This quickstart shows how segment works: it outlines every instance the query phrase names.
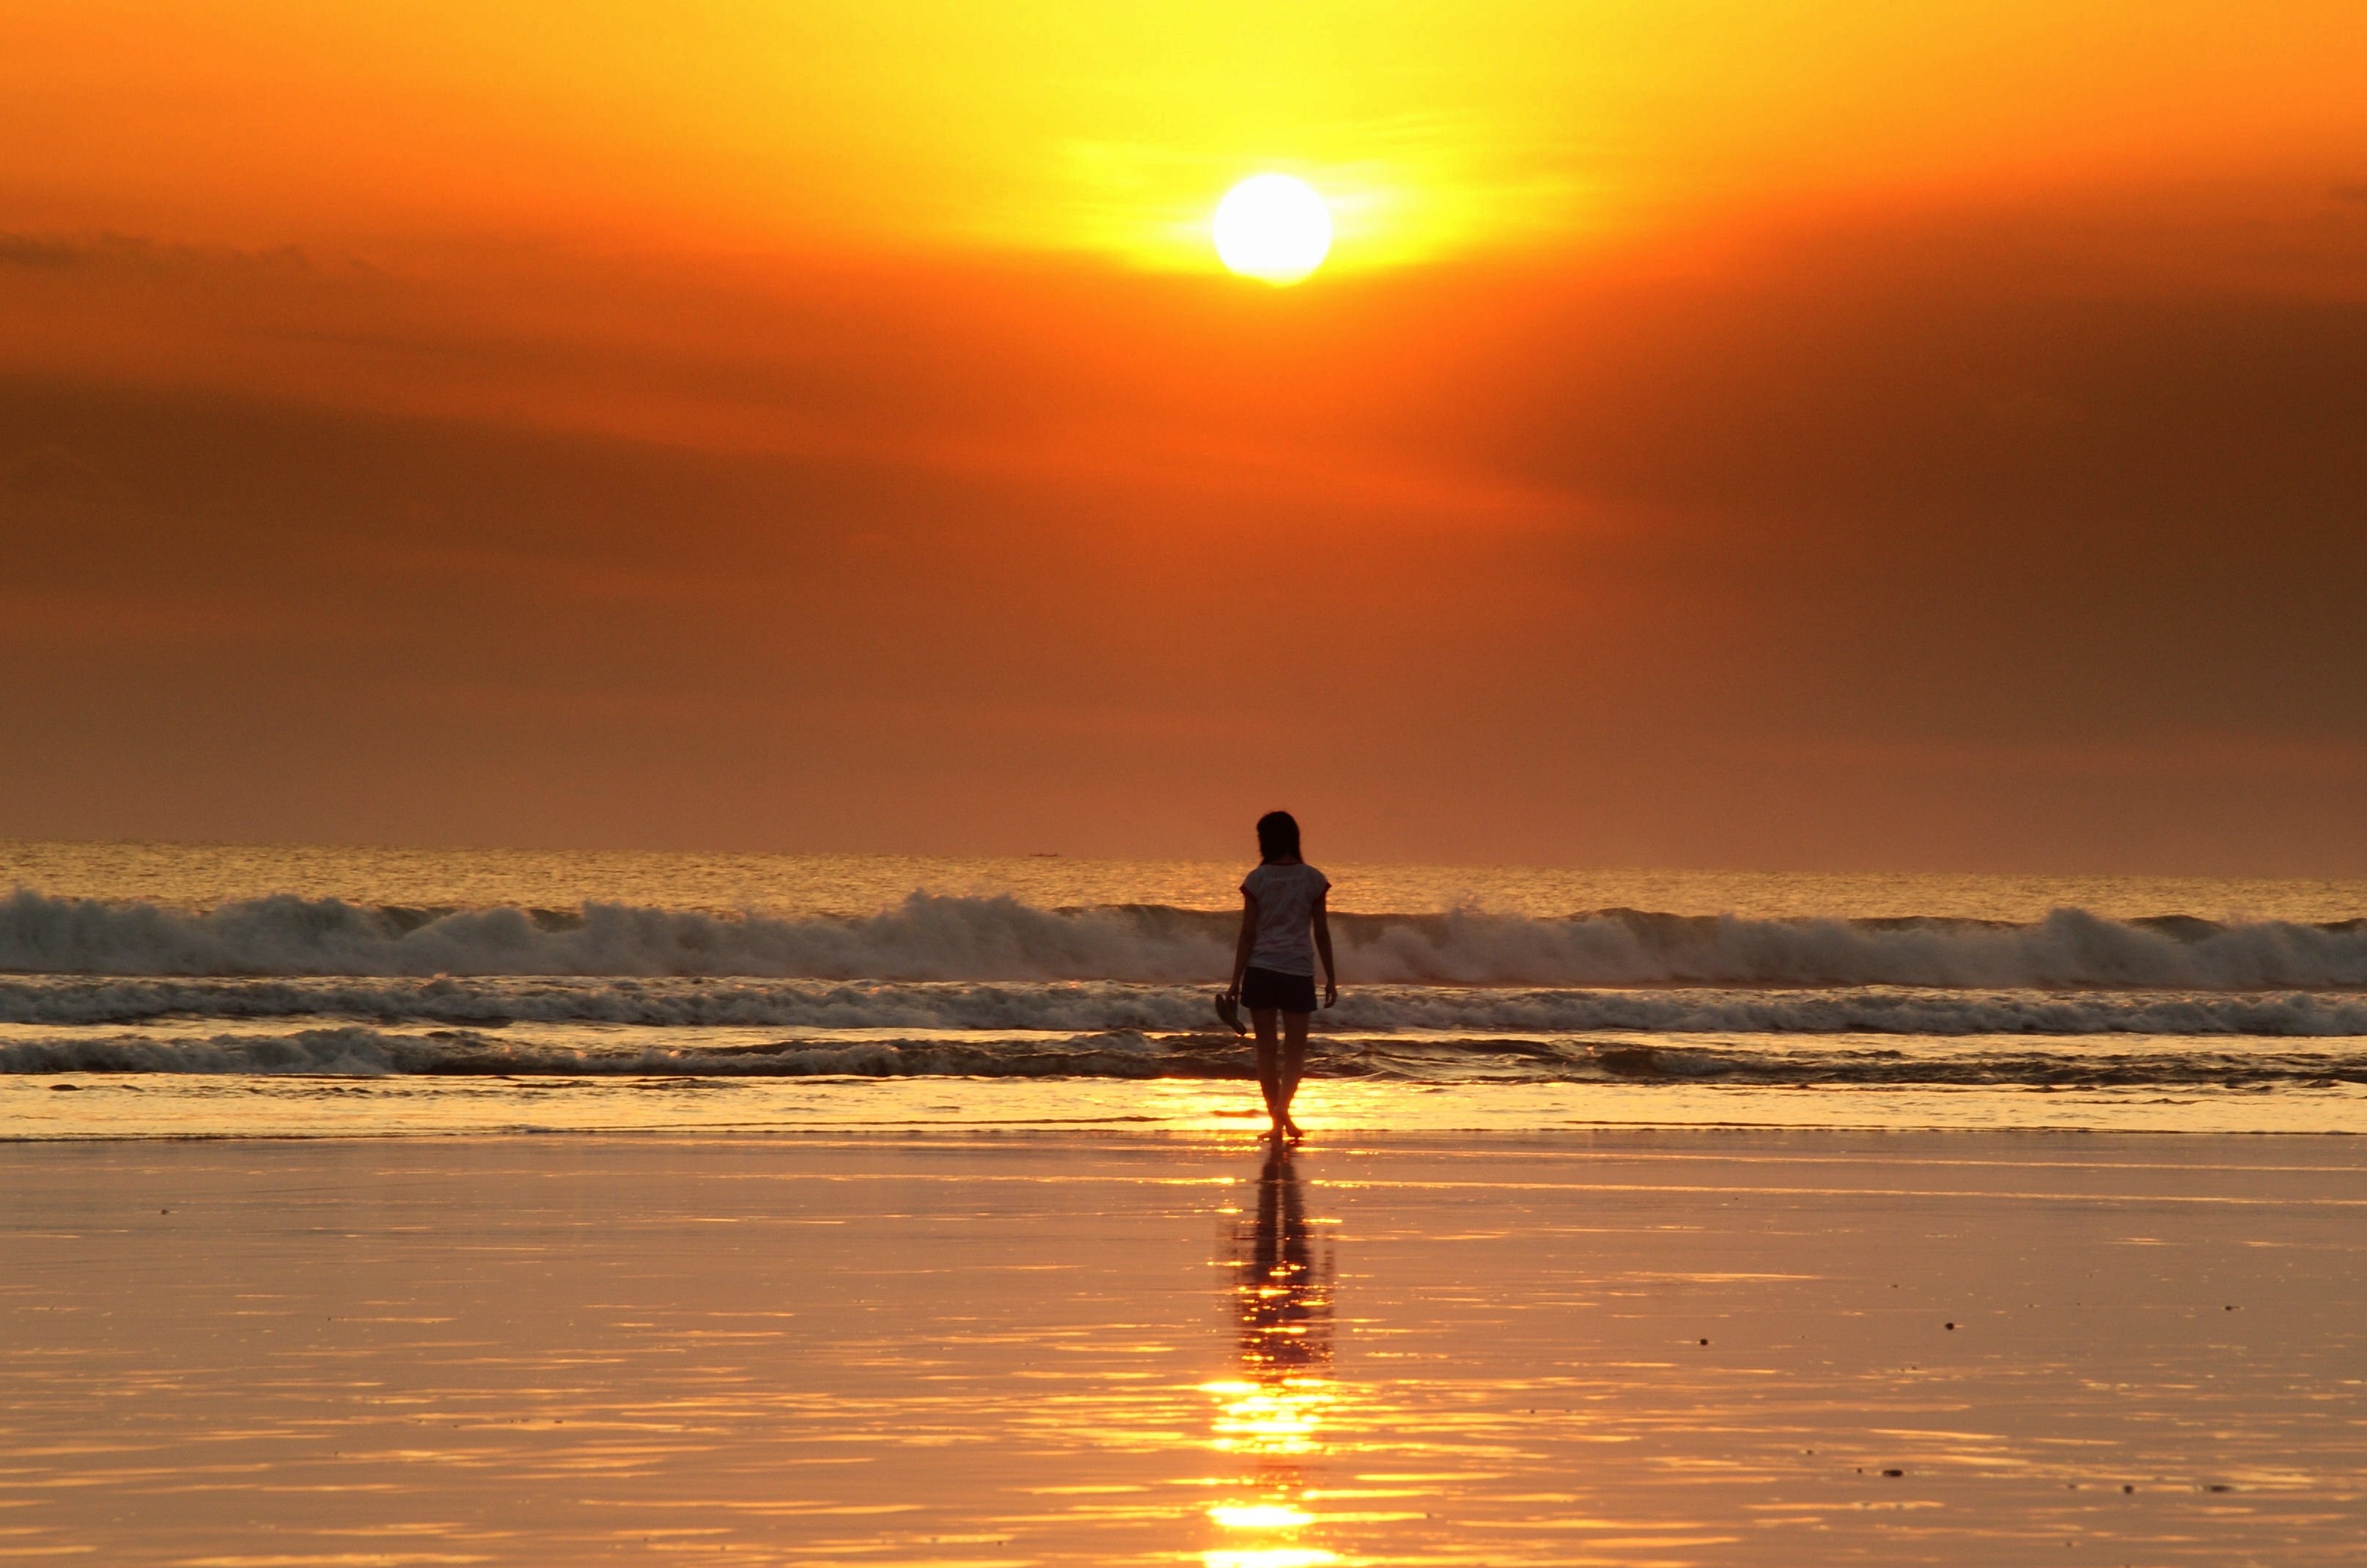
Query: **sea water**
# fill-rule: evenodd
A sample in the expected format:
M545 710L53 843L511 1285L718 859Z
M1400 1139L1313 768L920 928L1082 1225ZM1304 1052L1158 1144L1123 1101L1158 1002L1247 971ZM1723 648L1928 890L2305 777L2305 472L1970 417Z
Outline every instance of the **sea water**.
M1255 1112L1249 1054L1209 1007L1230 961L1243 863L0 843L0 1136L460 1131L497 1127L757 1127L1101 1122L1198 1129ZM1330 863L1342 998L1315 1020L1308 1107L1335 1125L1541 1128L1608 1122L2367 1131L2367 883L1920 875L1800 875Z

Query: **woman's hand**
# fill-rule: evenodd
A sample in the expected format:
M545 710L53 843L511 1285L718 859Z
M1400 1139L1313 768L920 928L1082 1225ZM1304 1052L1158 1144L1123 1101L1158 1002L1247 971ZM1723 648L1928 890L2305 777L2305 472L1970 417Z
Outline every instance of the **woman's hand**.
M1335 1006L1338 1000L1338 990L1336 982L1327 977L1323 1005L1326 1009Z

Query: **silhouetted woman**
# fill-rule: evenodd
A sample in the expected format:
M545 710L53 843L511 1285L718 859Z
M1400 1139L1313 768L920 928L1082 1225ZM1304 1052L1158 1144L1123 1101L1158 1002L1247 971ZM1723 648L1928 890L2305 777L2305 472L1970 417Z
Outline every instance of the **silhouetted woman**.
M1303 1073L1308 1019L1315 1008L1315 959L1319 952L1325 978L1325 1007L1337 1004L1336 974L1327 914L1328 878L1302 860L1299 826L1287 812L1267 812L1255 825L1263 859L1240 885L1245 905L1231 978L1224 997L1250 1009L1254 1024L1259 1076L1275 1138L1296 1141L1304 1135L1288 1113Z

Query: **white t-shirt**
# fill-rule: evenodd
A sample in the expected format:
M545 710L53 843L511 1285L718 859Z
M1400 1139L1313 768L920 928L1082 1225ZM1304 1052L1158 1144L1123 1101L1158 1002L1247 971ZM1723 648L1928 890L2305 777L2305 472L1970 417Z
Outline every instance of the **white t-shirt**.
M1249 965L1285 974L1313 976L1316 971L1311 926L1314 905L1331 885L1321 872L1308 865L1262 863L1249 873L1240 889L1256 899L1258 918Z

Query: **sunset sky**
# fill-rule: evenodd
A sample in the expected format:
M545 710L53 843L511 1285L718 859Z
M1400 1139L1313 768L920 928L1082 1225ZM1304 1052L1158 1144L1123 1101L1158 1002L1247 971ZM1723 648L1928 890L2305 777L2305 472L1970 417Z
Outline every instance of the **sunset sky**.
M266 3L12 3L0 33L0 835L923 852L1236 853L1266 806L1297 809L1317 858L2367 876L2367 7L2352 1L1223 5ZM1209 244L1209 214L1236 180L1272 170L1313 185L1337 228L1324 267L1288 289L1228 275Z

